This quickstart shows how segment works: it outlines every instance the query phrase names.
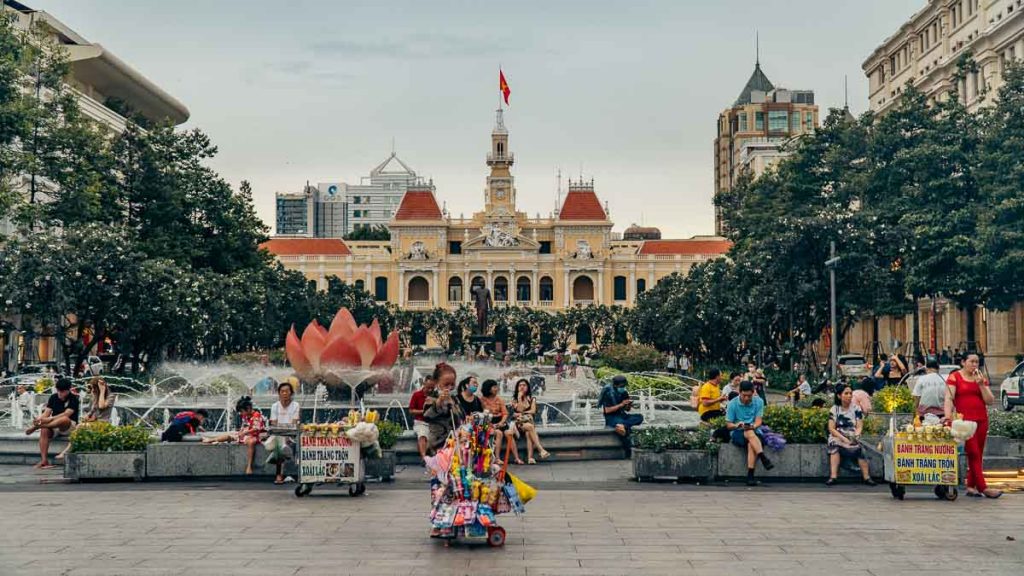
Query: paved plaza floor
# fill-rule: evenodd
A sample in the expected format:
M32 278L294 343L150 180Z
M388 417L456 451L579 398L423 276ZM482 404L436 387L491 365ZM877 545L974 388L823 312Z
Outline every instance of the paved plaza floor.
M752 489L729 486L632 485L632 490L615 483L545 480L544 467L536 467L537 484L544 487L523 518L501 517L510 537L504 549L445 545L427 538L428 493L413 478L389 486L370 484L366 496L351 499L343 489L323 487L304 499L295 498L290 489L248 482L72 485L8 484L0 487L0 573L4 575L40 575L287 574L511 574L522 575L661 574L900 575L1021 574L1024 569L1024 495L1008 495L997 501L962 498L952 503L938 501L924 491L913 493L903 502L893 501L884 488L769 485Z

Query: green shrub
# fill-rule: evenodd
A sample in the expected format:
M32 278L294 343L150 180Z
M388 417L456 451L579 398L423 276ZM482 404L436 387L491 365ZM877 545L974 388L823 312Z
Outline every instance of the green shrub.
M613 344L602 349L602 357L606 366L613 367L626 372L654 371L663 369L665 362L663 355L652 346L637 344Z
M386 450L394 447L403 431L403 427L399 424L395 422L385 420L377 423L379 435L378 440L381 449Z
M914 412L914 401L910 389L906 386L901 385L897 386L886 386L874 394L872 400L872 404L877 411L887 413L910 413Z
M634 395L638 393L653 394L664 400L684 400L689 399L689 393L685 391L686 384L677 378L667 375L663 376L636 374L624 374L627 379L627 389ZM623 372L614 368L606 366L595 370L595 377L599 380L603 381ZM678 398L671 398L674 394Z
M1004 412L994 412L990 414L989 425L989 435L994 436L999 436L1016 439L1024 439L1024 413Z
M796 403L798 408L813 408L816 401L824 402L823 407L831 407L834 403L834 399L833 394L826 392L821 393L801 396L800 400Z
M789 443L813 444L825 443L827 438L827 425L829 417L828 409L820 408L809 408L805 409L786 406L766 406L763 421L771 430L784 436Z
M764 370L768 383L769 389L787 392L795 388L799 373L791 371L769 369Z
M146 446L152 440L149 429L138 426L115 426L107 422L90 422L79 425L71 434L70 438L71 450L76 453L89 452L115 452L138 451L144 450Z
M658 426L637 429L633 433L631 438L633 446L640 449L651 450L657 452L662 452L666 450L698 450L717 451L717 443L712 442L709 429L703 427L696 430L688 430L675 426Z

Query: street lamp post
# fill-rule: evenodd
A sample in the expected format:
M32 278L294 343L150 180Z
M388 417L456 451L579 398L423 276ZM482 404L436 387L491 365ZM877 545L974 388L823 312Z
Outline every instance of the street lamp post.
M837 349L837 335L836 324L837 320L836 315L836 294L835 271L836 266L840 259L836 254L835 241L830 241L830 258L824 263L830 272L830 325L831 329L830 348L830 376L834 381L836 377Z

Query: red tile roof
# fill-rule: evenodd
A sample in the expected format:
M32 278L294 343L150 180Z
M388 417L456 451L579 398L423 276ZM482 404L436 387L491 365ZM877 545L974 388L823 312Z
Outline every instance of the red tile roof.
M408 190L403 196L401 203L395 215L395 220L438 220L442 219L442 214L432 191L428 190Z
M596 195L593 190L570 190L567 195L559 213L559 220L606 220L606 215Z
M648 254L668 255L683 254L725 254L731 246L731 242L727 240L674 239L676 240L646 240L640 248L639 254L643 255Z
M265 249L275 256L292 255L350 255L351 251L341 239L317 238L272 238L261 244L260 248Z

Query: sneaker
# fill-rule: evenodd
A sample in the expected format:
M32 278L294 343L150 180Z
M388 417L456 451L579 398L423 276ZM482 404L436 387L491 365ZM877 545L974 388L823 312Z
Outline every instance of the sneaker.
M746 485L750 487L755 487L759 485L760 483L761 482L753 478L748 478L746 481Z
M863 484L867 485L868 486L877 486L877 484L873 479L869 478L863 480Z
M835 485L837 483L837 479L835 478L829 478L825 483L826 487L831 487Z

